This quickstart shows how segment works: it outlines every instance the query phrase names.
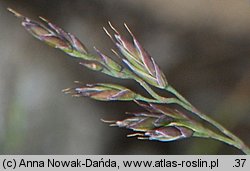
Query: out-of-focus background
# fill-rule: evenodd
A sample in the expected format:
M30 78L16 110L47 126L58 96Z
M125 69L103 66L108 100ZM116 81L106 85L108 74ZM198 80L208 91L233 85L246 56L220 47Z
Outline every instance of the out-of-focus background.
M100 121L101 118L108 119L123 119L125 111L141 110L132 103L107 103L99 102L86 98L73 98L60 92L65 88L74 86L73 81L78 80L84 83L107 82L117 81L101 74L86 69L78 65L78 61L67 56L61 52L46 45L35 39L20 26L20 21L11 14L5 8L10 7L36 20L39 15L47 18L64 29L76 35L90 50L94 45L107 54L112 54L109 49L115 47L102 30L102 26L108 26L107 21L110 21L124 33L123 23L126 22L139 40L155 59L166 75L169 82L198 108L231 130L250 146L250 4L250 0L209 0L191 0L187 1L179 0L118 0L75 0L71 1L27 0L20 1L10 0L0 0L0 154L7 154L241 154L241 152L227 145L211 140L195 138L166 143L150 141L140 141L133 138L126 138L126 134L131 132L124 129L109 127ZM121 82L125 86L134 86L134 82L126 81Z

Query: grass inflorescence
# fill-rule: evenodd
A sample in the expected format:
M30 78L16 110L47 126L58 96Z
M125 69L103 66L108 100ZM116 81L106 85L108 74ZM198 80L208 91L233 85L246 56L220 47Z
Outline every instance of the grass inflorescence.
M112 126L124 127L133 131L128 137L136 137L139 139L155 140L164 142L173 141L185 138L192 137L212 138L233 146L241 150L246 154L250 154L250 150L240 139L217 122L212 119L198 110L187 100L170 85L162 71L155 61L139 42L126 24L123 24L131 37L131 41L126 39L109 21L111 33L106 28L102 28L114 43L119 52L112 50L117 58L125 65L125 67L100 51L95 47L96 54L91 54L80 40L72 34L65 31L46 19L40 17L40 22L32 20L22 15L11 9L7 9L16 16L21 19L23 27L33 36L43 42L53 47L61 50L71 56L82 60L80 64L92 70L100 72L119 79L131 79L137 82L151 97L146 97L121 85L103 83L89 84L80 87L64 89L63 92L79 97L83 96L92 98L96 100L105 101L133 101L140 106L143 110L142 112L132 112L128 114L126 119L119 121L106 121ZM154 91L152 87L160 89L174 95L166 97ZM203 125L199 120L204 120ZM176 107L169 105L174 103ZM180 111L178 107L185 109ZM215 129L211 129L212 125Z

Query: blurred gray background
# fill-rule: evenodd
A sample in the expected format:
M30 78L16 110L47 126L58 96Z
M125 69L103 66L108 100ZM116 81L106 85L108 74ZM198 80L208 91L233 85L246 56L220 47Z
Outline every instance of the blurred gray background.
M168 81L198 108L231 130L250 145L250 47L250 0L212 0L208 1L204 0L153 0L62 0L58 1L40 0L25 0L21 1L9 0L0 0L0 154L7 154L241 154L241 152L229 146L212 140L194 138L166 143L150 141L140 141L133 138L126 138L126 134L131 132L124 129L109 127L100 121L101 118L108 119L123 119L125 111L141 111L134 103L107 103L99 102L86 98L74 98L61 92L62 89L75 86L73 81L78 80L84 83L107 82L118 82L108 77L79 66L78 61L67 56L58 50L52 48L36 40L21 27L19 20L7 12L6 8L10 7L36 20L39 15L47 18L59 26L76 35L93 52L92 47L96 46L107 54L111 54L109 49L115 47L102 30L102 26L108 26L107 21L110 21L124 33L123 23L126 22L142 44L151 54L166 74ZM133 87L135 83L128 81L121 81L123 85Z

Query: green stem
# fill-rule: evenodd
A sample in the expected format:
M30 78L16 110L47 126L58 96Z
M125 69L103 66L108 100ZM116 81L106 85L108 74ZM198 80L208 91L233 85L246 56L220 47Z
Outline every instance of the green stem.
M220 124L206 115L199 111L194 107L192 107L192 112L198 116L202 119L206 121L215 127L219 130L225 135L229 137L233 140L235 145L233 145L247 154L250 154L250 150L245 143L231 132L224 127ZM223 141L225 142L229 144L227 141Z
M226 143L234 146L242 151L247 154L250 154L250 150L244 142L220 124L198 110L190 103L180 94L173 88L174 87L169 86L165 89L170 92L180 99L172 98L166 98L158 95L149 85L139 78L135 77L134 79L153 97L157 100L151 99L149 99L144 97L144 101L155 103L177 104L178 104L187 110L195 114L202 119L206 121L215 127L219 130L225 135L229 137L230 137L230 139L217 134L214 134L213 138Z
M171 93L181 100L183 102L190 106L192 106L190 102L188 102L179 92L178 94L178 90L177 92L171 85L169 85L164 89L167 91Z
M192 135L196 137L211 138L222 142L235 147L238 149L239 149L243 152L248 155L250 154L250 149L248 147L244 146L241 145L243 144L240 144L237 142L231 139L224 136L222 136L211 131L207 130L208 132L208 134L204 135Z
M161 103L162 104L163 102L167 104L177 104L182 105L182 103L181 103L177 100L175 99L177 98L164 98L164 100L162 101L156 100L158 99L153 99L145 97L139 94L137 94L135 98L135 100L144 101L150 103L159 103L157 104Z
M147 83L140 78L134 75L133 74L133 78L131 79L133 79L141 85L150 95L159 101L159 99L165 98L164 99L166 98L160 96L155 92L154 91Z
M186 104L181 103L180 105L184 107L186 109L197 115L197 116L206 121L215 127L219 130L225 135L229 137L233 140L234 140L234 146L241 150L247 154L250 154L250 149L246 146L242 140L241 140L236 136L220 124L214 120L209 117L198 110L190 103L179 93L170 85L166 87L166 90L170 92L180 99L180 100L184 102ZM220 135L220 137L217 136L217 140L219 140L227 143L230 144L228 140L229 139L222 139Z

